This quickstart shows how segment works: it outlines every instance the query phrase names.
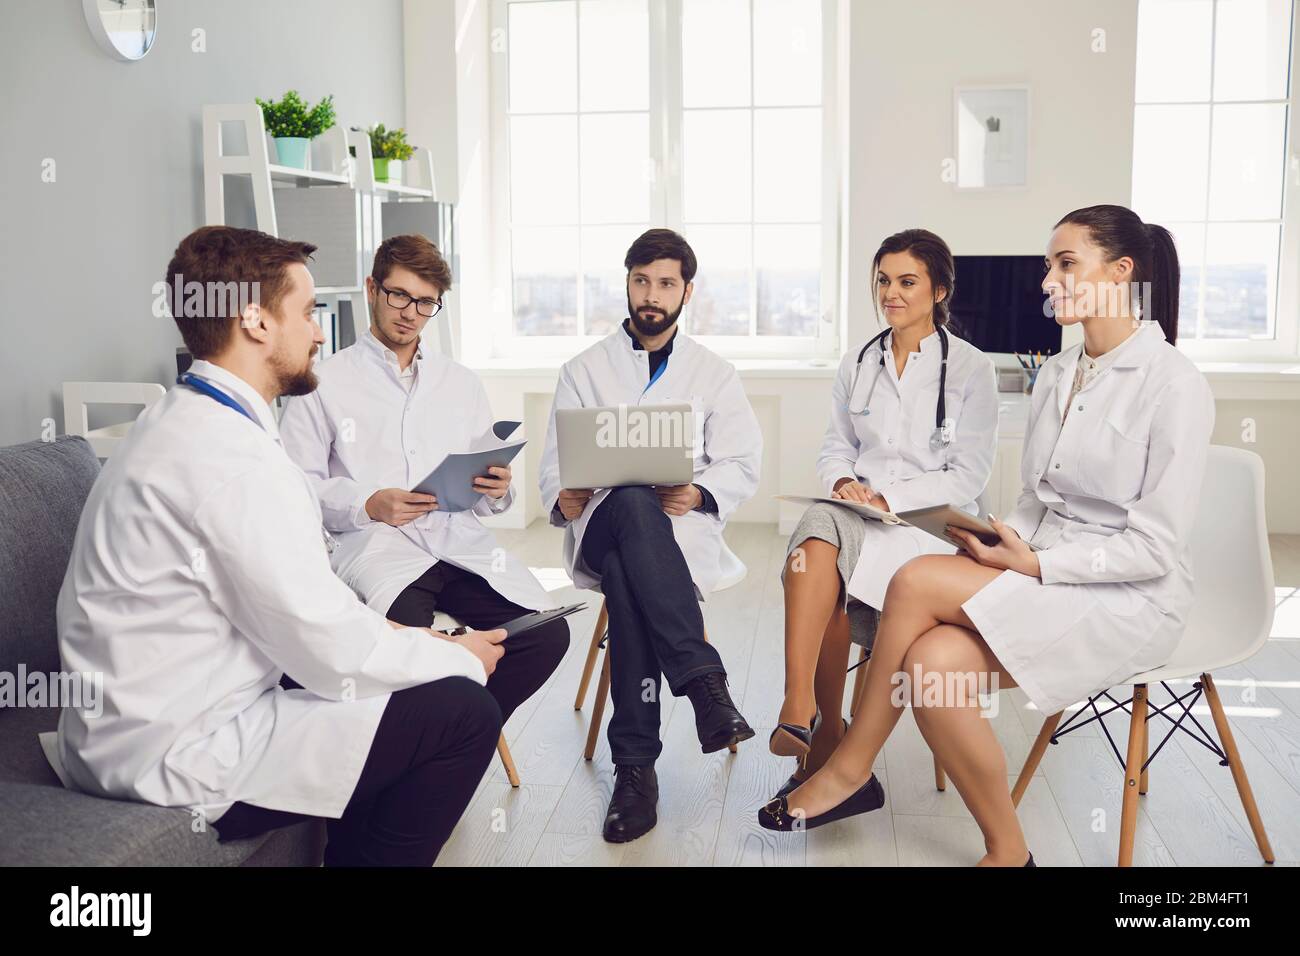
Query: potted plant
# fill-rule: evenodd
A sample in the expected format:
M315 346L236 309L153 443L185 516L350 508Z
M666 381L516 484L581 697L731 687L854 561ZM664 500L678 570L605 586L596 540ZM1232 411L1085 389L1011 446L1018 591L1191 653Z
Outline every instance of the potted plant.
M406 131L402 128L387 130L381 122L367 131L370 138L375 180L379 182L401 183L400 162L410 158L413 154L415 148L406 142Z
M265 126L275 141L278 160L281 165L304 169L309 169L310 140L335 125L335 113L332 95L327 96L310 109L296 90L289 90L279 102L254 99L262 109Z

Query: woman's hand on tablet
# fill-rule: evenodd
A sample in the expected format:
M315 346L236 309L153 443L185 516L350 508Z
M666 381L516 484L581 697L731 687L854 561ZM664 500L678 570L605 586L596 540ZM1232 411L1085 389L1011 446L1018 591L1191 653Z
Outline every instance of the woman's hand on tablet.
M1012 570L1033 577L1040 577L1040 569L1037 555L1020 537L1015 529L988 515L987 520L999 534L1000 540L997 544L987 545L971 532L951 525L946 526L946 532L951 542L980 564L1000 570Z

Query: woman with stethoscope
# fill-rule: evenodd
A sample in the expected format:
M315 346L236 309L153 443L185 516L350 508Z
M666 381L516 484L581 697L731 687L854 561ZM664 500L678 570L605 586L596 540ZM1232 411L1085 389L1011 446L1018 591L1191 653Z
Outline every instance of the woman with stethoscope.
M1009 791L1005 756L974 695L945 695L938 705L904 693L894 697L891 683L899 672L908 676L914 696L936 681L947 689L955 675L970 675L979 688L1019 686L1040 713L1050 716L1167 661L1182 634L1193 600L1190 539L1214 421L1214 400L1206 379L1176 346L1180 265L1170 232L1117 205L1077 209L1058 221L1049 241L1043 285L1059 325L1082 324L1084 341L1047 360L1035 379L1021 468L1024 486L1014 512L993 523L1001 541L989 546L961 529L948 529L965 553L920 557L899 570L891 582L855 723L833 756L805 784L759 811L759 825L769 829L809 828L875 808L857 795L910 696L917 725L983 832L986 852L979 865L1033 866Z
M887 238L872 260L873 304L889 326L861 347L846 353L833 384L830 420L817 466L825 494L893 512L934 505L951 505L976 513L975 501L989 479L995 451L998 408L994 367L991 359L947 329L955 282L952 254L940 236L912 228ZM923 554L954 553L955 548L915 528L882 524L834 504L815 504L807 510L791 538L782 575L785 599L785 699L769 746L774 754L801 757L801 766L781 790L788 792L829 757L845 732L841 712L850 642L869 647L890 578L906 561Z

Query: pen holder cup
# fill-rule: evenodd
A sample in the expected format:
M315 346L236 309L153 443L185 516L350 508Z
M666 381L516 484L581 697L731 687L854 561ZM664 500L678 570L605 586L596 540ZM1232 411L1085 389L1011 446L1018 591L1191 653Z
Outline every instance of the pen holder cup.
M1038 367L1033 369L1023 370L1024 384L1023 388L1024 394L1028 395L1032 394L1037 375L1040 370Z

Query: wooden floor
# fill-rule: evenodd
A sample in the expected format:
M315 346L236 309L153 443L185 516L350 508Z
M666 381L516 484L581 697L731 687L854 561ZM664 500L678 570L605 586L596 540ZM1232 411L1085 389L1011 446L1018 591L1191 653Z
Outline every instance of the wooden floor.
M659 826L637 841L619 846L605 843L599 835L613 780L604 732L592 762L582 759L595 682L581 713L572 707L600 596L574 590L560 567L562 534L540 521L525 531L499 533L500 543L522 557L562 601L588 600L593 606L573 619L570 651L549 682L514 714L505 729L523 785L513 791L495 760L437 865L871 865L972 865L984 852L979 831L951 783L945 793L935 790L931 756L910 715L904 715L875 766L888 798L882 810L798 835L769 833L757 827L756 814L793 769L793 760L771 756L765 742L781 705L783 608L779 572L786 542L771 524L738 524L727 528L726 539L750 570L743 583L712 596L705 608L707 628L726 665L733 697L757 734L734 754L700 754L690 702L666 695L662 703L664 752L657 764L660 789ZM1300 865L1300 535L1272 538L1279 605L1272 639L1256 657L1215 676L1279 865ZM1179 733L1151 766L1149 793L1141 799L1134 860L1135 866L1261 865L1228 769L1201 745ZM1115 865L1119 834L1122 770L1095 723L1050 747L1018 810L1031 849L1040 866ZM1018 689L1002 693L994 727L1006 751L1009 776L1013 780L1043 719ZM1107 724L1122 748L1127 736L1127 716L1118 713ZM1193 712L1210 727L1208 706ZM1153 688L1153 703L1166 702L1165 691Z

